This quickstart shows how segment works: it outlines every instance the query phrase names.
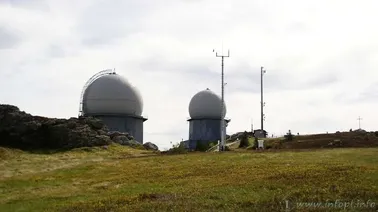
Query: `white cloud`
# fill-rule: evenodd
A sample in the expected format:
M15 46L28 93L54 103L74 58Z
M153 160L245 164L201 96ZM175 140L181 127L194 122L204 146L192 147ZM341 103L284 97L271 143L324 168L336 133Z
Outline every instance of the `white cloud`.
M144 100L144 113L150 118L145 124L145 139L156 143L162 148L171 147L170 141L177 142L188 137L188 103L195 93L207 87L220 94L220 58L216 58L211 49L215 48L219 51L231 49L231 57L225 60L227 117L233 119L227 128L229 132L249 130L253 118L255 127L259 127L259 79L260 65L267 69L265 80L266 121L265 128L272 134L283 134L290 128L293 132L306 133L342 130L358 127L356 118L360 115L364 118L362 126L369 130L374 130L377 117L372 111L377 107L376 94L378 59L378 31L374 22L378 18L375 9L378 5L375 1L317 1L312 3L297 0L281 1L212 0L184 1L169 0L162 2L149 0L131 1L106 1L102 0L66 1L41 0L37 1L10 1L0 1L0 44L7 48L0 48L0 102L18 105L22 109L34 114L56 117L77 117L81 90L87 79L100 70L113 68L140 89Z

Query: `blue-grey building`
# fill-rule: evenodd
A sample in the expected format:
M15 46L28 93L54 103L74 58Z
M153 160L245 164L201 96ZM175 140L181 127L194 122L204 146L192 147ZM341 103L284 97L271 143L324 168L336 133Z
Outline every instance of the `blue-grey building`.
M254 130L253 132L255 137L258 138L266 138L268 133L267 132L267 131L259 129L258 130Z
M98 73L89 80L84 87L81 98L80 107L80 112L79 116L92 116L101 119L111 132L112 131L126 132L134 137L136 141L143 143L143 122L148 120L142 116L143 106L143 102L139 91L124 78L113 71L106 70Z
M229 119L225 119L226 109L226 104L223 105L224 109L224 116L221 118L222 111L221 102L221 98L211 90L207 88L207 89L199 92L193 96L189 104L189 109L190 119L188 119L189 123L189 140L183 142L186 148L191 149L195 149L198 142L204 143L215 142L221 139L221 119L225 122L226 127L230 121ZM226 138L226 129L223 134Z

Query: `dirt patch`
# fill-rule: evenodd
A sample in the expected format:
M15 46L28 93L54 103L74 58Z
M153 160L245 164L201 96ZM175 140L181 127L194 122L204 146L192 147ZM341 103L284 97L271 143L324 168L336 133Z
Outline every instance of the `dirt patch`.
M140 201L144 201L148 200L153 201L170 201L179 197L180 197L180 195L174 194L168 194L150 193L143 193L138 196L138 200Z

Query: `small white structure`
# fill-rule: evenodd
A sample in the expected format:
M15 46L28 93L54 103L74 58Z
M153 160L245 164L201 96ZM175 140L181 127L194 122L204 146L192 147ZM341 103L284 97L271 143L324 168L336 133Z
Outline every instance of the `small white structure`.
M259 148L264 149L264 140L258 140L258 148L261 149Z

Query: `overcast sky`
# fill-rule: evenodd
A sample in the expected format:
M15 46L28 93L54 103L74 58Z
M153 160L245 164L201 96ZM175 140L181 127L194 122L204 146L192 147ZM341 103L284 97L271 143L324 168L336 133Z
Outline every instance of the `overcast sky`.
M220 52L230 49L231 57L225 59L225 69L227 116L231 121L227 129L229 133L250 130L252 118L256 129L260 126L260 75L260 67L264 66L267 72L264 78L266 113L265 129L271 134L283 134L290 129L301 134L354 129L358 128L358 116L362 117L362 129L377 130L378 84L378 2L374 0L322 0L314 1L292 0L145 0L72 0L68 1L48 0L0 0L0 103L12 104L31 114L52 117L68 118L78 116L80 94L83 86L92 75L104 69L115 68L117 73L125 77L141 91L144 103L144 114L149 120L145 122L144 140L154 142L162 149L170 147L170 142L177 142L188 138L188 107L191 97L200 91L209 88L220 95L220 58L215 57L214 49Z

